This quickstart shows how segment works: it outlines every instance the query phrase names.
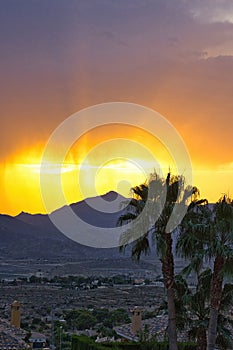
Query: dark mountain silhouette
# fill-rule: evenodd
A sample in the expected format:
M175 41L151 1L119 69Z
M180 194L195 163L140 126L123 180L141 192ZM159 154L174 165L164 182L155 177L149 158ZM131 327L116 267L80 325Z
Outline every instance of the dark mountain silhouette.
M22 212L15 217L4 215L0 215L0 258L1 266L0 271L8 268L3 264L7 261L25 260L31 262L44 261L48 262L65 264L71 262L78 262L79 266L73 265L71 267L78 271L86 271L86 269L101 267L105 269L114 268L136 269L141 268L147 270L160 270L160 263L156 253L155 247L151 244L152 247L150 256L143 257L139 264L131 262L131 249L130 244L124 255L120 253L118 247L112 248L95 248L78 243L70 239L56 228L50 220L49 215L37 214L31 214ZM116 227L117 220L124 210L121 204L130 201L112 191L104 195L91 198L61 208L53 212L52 216L61 218L63 221L63 216L69 208L83 221L94 227L98 234L98 229L105 228L112 228ZM183 260L176 257L176 265L179 271L184 265ZM89 232L80 232L84 235Z
M56 228L50 220L48 215L37 214L33 215L22 212L18 216L14 217L6 215L0 215L0 258L17 259L58 259L83 260L101 258L101 259L116 258L120 256L118 248L105 249L88 247L73 241L67 237ZM112 191L102 196L90 198L86 200L71 204L70 207L82 220L95 227L101 227L106 228L115 227L118 218L121 213L120 206L121 202L127 199ZM67 206L54 211L53 215L57 215L62 216Z

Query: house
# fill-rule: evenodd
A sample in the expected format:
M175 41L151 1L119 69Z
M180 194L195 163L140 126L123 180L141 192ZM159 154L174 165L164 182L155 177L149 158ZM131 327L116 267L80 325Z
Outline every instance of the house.
M168 315L159 315L155 317L143 320L142 319L142 309L136 306L132 311L131 309L132 315L132 323L116 327L114 329L118 336L124 341L133 341L138 342L143 339L150 340L164 341L167 335L168 319ZM177 335L178 341L189 341L188 332L184 330L185 331L179 331Z
M46 345L46 339L45 335L41 334L42 333L32 332L30 338L29 337L29 342L33 350L34 349L43 349Z
M159 316L150 319L142 320L141 317L141 313L138 308L133 310L132 323L116 327L114 329L118 336L121 337L122 341L126 340L138 342L144 335L148 340L154 338L159 341L163 341L166 335L167 326L168 322L168 318L167 315Z

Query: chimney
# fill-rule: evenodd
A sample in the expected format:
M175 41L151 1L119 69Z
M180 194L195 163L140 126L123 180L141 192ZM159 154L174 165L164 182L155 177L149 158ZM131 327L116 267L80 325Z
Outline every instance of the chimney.
M134 334L136 334L142 330L142 309L137 306L136 305L132 311L132 319L131 332Z
M11 305L11 325L17 327L15 328L20 328L21 316L21 305L18 301L14 301Z

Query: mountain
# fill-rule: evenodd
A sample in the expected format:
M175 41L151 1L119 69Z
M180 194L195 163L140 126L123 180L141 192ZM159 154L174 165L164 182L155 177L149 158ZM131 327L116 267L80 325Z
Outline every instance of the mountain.
M122 204L126 205L130 200L123 197L115 192L111 191L101 196L94 197L60 208L49 215L41 214L31 214L22 212L15 217L0 214L0 275L8 275L11 270L11 275L16 274L23 274L41 268L48 270L55 269L55 274L59 273L63 274L76 272L77 273L94 273L97 271L101 274L103 270L128 272L136 269L140 269L144 271L160 271L160 263L155 251L153 244L149 257L143 257L139 264L131 262L131 246L126 249L125 254L121 254L117 245L119 241L119 236L115 240L115 248L99 248L106 246L105 241L102 236L102 231L105 231L107 242L109 239L108 233L111 234L111 229L116 227L117 220L124 211ZM63 228L71 227L73 231L78 238L91 236L91 243L98 243L98 249L93 246L79 244L80 240L73 241L65 235L51 222L50 217L65 226ZM71 211L83 222L89 225L84 225L84 229L66 215ZM176 266L178 270L182 269L184 265L184 261L176 256Z
M33 215L22 212L18 216L14 217L6 215L0 215L0 239L1 243L0 250L0 258L3 259L59 259L82 260L99 258L103 259L120 257L118 248L103 249L86 246L73 241L67 237L56 228L50 220L48 215L37 214ZM118 217L123 212L119 210L121 202L127 199L112 191L102 196L90 198L61 208L52 213L51 216L62 218L66 212L67 208L72 209L75 214L83 221L95 228L115 228ZM80 234L86 234L81 232Z
M64 257L77 255L81 256L85 254L85 249L81 249L78 244L75 244L57 230L52 227L50 221L46 226L35 225L21 221L20 216L16 218L4 215L0 215L0 238L1 242L0 249L0 255L1 259L44 259ZM30 214L22 214L24 218L27 215L29 220L31 221Z

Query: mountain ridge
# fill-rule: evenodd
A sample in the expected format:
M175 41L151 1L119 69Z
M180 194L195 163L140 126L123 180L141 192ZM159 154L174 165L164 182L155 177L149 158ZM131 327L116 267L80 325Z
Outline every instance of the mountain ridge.
M32 258L36 259L43 258L58 258L67 259L67 258L79 260L100 257L106 258L119 256L118 248L103 249L101 248L97 249L92 247L85 246L73 241L67 237L54 226L50 219L48 214L40 214L42 213L33 214L22 212L15 216L0 214L0 239L1 243L0 252L0 258L11 258L15 259L24 258ZM126 198L113 191L109 191L103 195L89 198L69 205L66 205L54 211L50 215L57 213L62 215L64 208L69 207L82 220L95 227L111 228L116 226L117 219L122 212L122 210L107 213L97 210L107 204L109 209L114 202L115 208Z

